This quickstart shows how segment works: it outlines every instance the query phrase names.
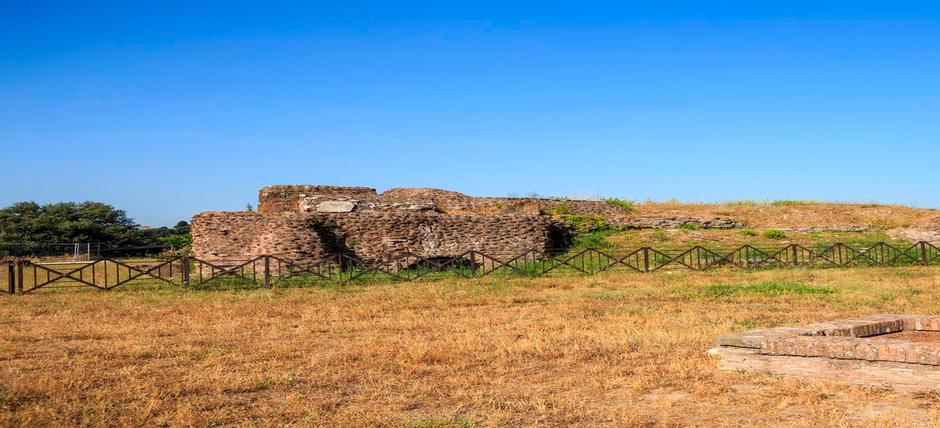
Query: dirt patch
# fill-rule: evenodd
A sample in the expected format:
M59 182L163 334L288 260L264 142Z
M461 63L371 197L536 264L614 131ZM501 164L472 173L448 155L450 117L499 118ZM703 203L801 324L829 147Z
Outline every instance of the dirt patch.
M893 236L914 241L940 242L940 217L935 217L919 223L911 227L898 229L891 232Z

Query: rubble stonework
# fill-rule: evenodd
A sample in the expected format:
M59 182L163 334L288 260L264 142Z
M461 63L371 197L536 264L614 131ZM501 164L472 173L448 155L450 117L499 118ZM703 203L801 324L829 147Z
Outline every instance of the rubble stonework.
M374 189L362 187L315 186L307 185L278 185L262 188L259 193L259 214L276 214L327 211L319 207L324 203L343 202L349 211L396 210L411 210L436 211L449 214L486 215L515 214L527 214L531 215L552 214L593 215L607 218L612 226L627 228L676 228L689 223L704 228L724 229L744 227L742 222L724 218L704 218L685 216L635 216L628 210L601 200L576 200L552 198L474 197L458 192L428 188L393 188L379 194Z
M306 206L315 208L317 203L325 201L360 201L365 202L377 200L377 194L375 189L364 187L353 187L306 185L276 185L262 188L259 192L258 214L275 214L299 212L305 211L301 208L302 203Z
M400 254L414 254L421 257L455 257L473 249L490 255L515 256L530 250L542 251L555 250L569 242L571 230L557 215L590 215L604 217L611 226L624 228L673 227L692 224L705 228L723 228L742 227L741 223L726 219L705 219L690 217L634 217L628 209L604 201L543 198L509 198L473 197L457 192L427 188L394 188L379 194L373 188L309 185L275 185L260 189L258 212L207 212L195 216L192 221L193 255L208 261L227 261L246 260L262 255L284 256L296 262L316 262L331 254L351 254L368 261Z
M705 218L685 216L635 216L633 217L619 217L610 221L612 226L631 229L654 229L677 228L687 225L692 225L706 229L726 229L741 228L746 225L742 222L724 218Z
M423 257L455 257L472 250L496 256L516 255L528 250L549 251L562 244L566 237L559 224L545 216L511 215L477 216L451 215L429 212L402 212L377 211L369 212L266 215L242 212L206 212L192 218L193 256L208 261L235 261L248 260L261 255L275 255L300 263L318 263L330 254L352 254L369 261L405 254L413 254Z

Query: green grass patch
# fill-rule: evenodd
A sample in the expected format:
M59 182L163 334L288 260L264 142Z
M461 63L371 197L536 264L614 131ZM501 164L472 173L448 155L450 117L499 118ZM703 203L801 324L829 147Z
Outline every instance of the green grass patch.
M608 229L604 229L578 235L574 237L571 251L579 249L592 248L598 249L609 248L613 245L606 239L619 231Z
M764 282L751 284L746 283L740 284L717 284L706 286L701 289L700 294L709 297L721 297L739 294L744 294L768 296L777 296L787 294L812 295L825 295L835 293L835 289L826 287L814 286L795 282L783 281L768 281Z
M603 199L605 203L615 206L619 207L627 211L627 212L631 212L635 211L635 206L634 208L635 201L631 200L616 198L607 198Z
M748 236L752 237L758 235L756 231L752 229L747 228L739 230L739 234L740 234L744 236Z
M766 229L762 234L763 237L771 239L781 239L786 237L786 233L784 231L775 229Z
M701 229L698 225L691 223L684 223L678 228L680 229L690 231L696 231Z
M561 202L552 205L541 210L543 214L558 216L567 215L571 213L572 208L571 204L565 202Z
M563 214L559 216L578 233L587 233L610 229L606 218L598 215L588 214Z

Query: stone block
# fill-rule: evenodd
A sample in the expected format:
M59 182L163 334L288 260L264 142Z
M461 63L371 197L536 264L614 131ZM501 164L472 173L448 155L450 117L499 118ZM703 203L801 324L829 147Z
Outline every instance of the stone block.
M316 211L320 213L345 213L352 212L356 207L356 203L352 201L322 201L316 205Z

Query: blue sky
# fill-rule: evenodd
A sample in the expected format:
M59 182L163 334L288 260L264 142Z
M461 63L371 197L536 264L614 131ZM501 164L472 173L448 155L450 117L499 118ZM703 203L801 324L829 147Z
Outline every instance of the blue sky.
M380 190L402 186L439 187L477 195L524 194L614 196L641 200L675 198L700 201L794 198L894 202L937 207L940 149L940 7L927 2L613 2L83 2L3 1L0 6L0 206L19 201L99 200L127 210L140 224L169 225L203 210L238 210L255 201L257 189L268 184L366 185Z

